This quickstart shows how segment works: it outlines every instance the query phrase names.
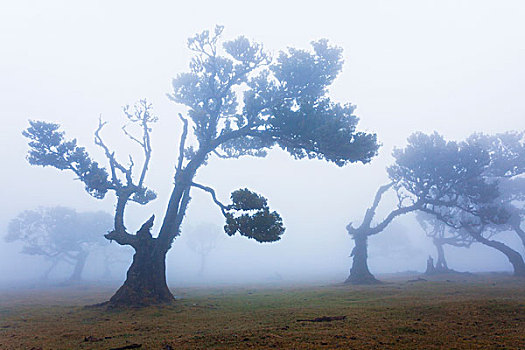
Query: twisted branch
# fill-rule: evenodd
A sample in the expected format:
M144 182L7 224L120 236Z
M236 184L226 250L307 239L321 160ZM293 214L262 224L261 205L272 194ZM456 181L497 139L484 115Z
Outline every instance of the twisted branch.
M100 137L100 132L107 122L102 122L101 116L99 118L99 125L94 134L95 136L95 144L103 149L105 154L109 161L112 177L112 181L115 186L117 186L119 182L118 178L116 174L116 169L120 170L126 177L127 182L128 186L132 184L131 172L131 168L129 169L126 168L116 160L114 150L112 153L104 142L101 136Z
M210 193L211 196L216 205L220 208L223 215L225 216L227 215L227 211L231 209L231 206L227 205L225 205L217 199L217 197L214 189L210 187L206 186L193 182L191 184L192 187L195 187Z

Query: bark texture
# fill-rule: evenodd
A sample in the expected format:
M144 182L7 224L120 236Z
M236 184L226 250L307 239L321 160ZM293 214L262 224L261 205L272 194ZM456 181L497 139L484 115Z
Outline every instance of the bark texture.
M358 228L354 228L351 223L346 228L348 233L354 238L355 246L351 254L353 258L352 266L350 270L350 274L345 283L358 284L374 284L381 283L370 272L367 264L368 258L368 253L367 249L368 237L382 232L396 217L409 213L418 209L422 205L418 202L414 203L408 206L400 206L392 211L380 222L376 225L372 227L372 221L375 215L378 206L384 193L392 187L394 183L390 183L380 187L377 191L371 207L366 212L362 223Z
M380 283L370 272L367 264L368 258L367 246L368 236L365 234L356 234L354 236L355 246L352 252L353 261L352 266L350 270L350 274L345 283L356 284L375 284Z
M143 227L137 234L138 241L135 247L135 253L133 257L133 261L127 273L127 277L124 283L112 297L109 302L110 306L120 307L121 306L145 306L154 304L171 303L174 298L167 285L165 270L165 260L166 256L165 252L159 252L156 248L157 240L152 237L148 228Z

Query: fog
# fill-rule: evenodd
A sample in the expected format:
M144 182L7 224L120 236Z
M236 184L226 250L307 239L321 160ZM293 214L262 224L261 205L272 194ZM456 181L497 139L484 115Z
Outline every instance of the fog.
M75 138L102 164L105 160L103 151L92 143L99 115L109 122L102 135L124 162L130 152L139 159L142 151L121 134L122 107L147 97L159 119L152 132L153 155L147 182L159 197L145 207L132 203L126 213L127 228L134 233L152 213L158 217L152 232L157 234L171 190L182 124L176 115L186 109L168 100L172 78L188 69L191 53L186 46L188 36L220 24L225 26L224 37L231 40L241 34L260 43L275 56L286 47L308 48L311 41L324 38L344 49L345 66L329 92L336 101L355 103L359 130L376 133L382 146L370 165L357 163L342 167L320 160L295 160L280 149L273 149L266 158L212 159L197 174L197 182L214 187L220 199L227 201L232 190L247 187L262 194L282 216L286 231L279 242L261 244L240 236L228 237L222 230L225 220L206 192L195 190L180 234L167 256L168 283L173 286L239 283L338 283L347 278L353 242L344 227L350 222L359 222L379 186L389 181L385 169L392 161L392 149L405 146L407 137L415 131L430 132L436 130L448 139L462 140L474 132L493 133L525 129L525 107L522 100L525 89L525 3L521 1L357 1L341 2L269 1L253 3L229 0L180 2L98 1L19 1L0 4L0 56L1 154L0 285L37 281L47 267L41 257L21 254L21 244L3 242L9 221L22 211L40 206L66 206L81 211L114 211L115 197L110 193L103 201L90 197L71 173L31 166L26 162L27 140L20 134L28 125L28 119L59 122L69 138ZM396 220L386 231L369 239L369 267L375 274L425 270L427 257L436 249L411 214ZM512 271L504 254L476 243L469 249L445 247L449 266L458 271ZM191 242L199 227L208 227L215 243L206 255L204 264ZM103 280L103 265L95 253L86 263L85 280ZM133 251L122 247L123 260L115 263L110 277L122 282ZM521 242L509 233L497 237L523 253ZM54 272L50 280L61 281L71 268L63 265ZM380 207L379 218L395 205L393 197Z

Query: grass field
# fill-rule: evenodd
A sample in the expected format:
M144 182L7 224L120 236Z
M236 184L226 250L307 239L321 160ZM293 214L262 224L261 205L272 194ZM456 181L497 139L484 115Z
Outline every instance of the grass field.
M108 311L83 306L107 300L115 289L105 286L81 286L41 290L3 291L0 297L0 349L98 349L129 348L152 349L211 348L388 349L525 349L525 281L503 276L460 276L427 281L409 281L410 277L386 280L385 284L373 286L353 286L341 285L317 286L194 288L178 288L173 290L179 299L172 306ZM323 316L347 316L343 319L321 322L299 321Z

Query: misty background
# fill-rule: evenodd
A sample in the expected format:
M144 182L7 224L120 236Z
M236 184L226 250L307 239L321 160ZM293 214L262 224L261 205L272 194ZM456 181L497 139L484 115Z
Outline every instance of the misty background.
M382 145L378 156L368 165L356 164L341 168L319 160L295 160L276 148L265 158L213 159L197 173L197 182L214 187L222 201L227 201L232 190L247 187L266 196L271 207L281 214L287 231L279 242L264 245L241 237L229 237L221 230L225 220L206 192L195 191L180 236L167 256L168 281L172 286L202 283L305 281L342 282L348 274L353 243L344 226L360 220L379 186L387 182L386 166L390 164L392 147L403 147L410 133L438 131L448 139L463 139L474 132L493 133L525 129L525 64L525 2L519 1L360 1L269 1L252 3L232 0L218 2L106 1L27 1L5 2L0 5L0 73L1 139L0 285L37 279L47 267L41 258L20 254L21 244L3 242L8 222L24 209L61 205L81 211L114 210L114 196L99 201L89 196L71 173L31 166L26 162L27 140L20 134L32 118L60 123L68 138L74 138L103 164L103 152L92 143L99 115L110 123L102 130L105 140L125 162L130 152L139 160L141 150L120 133L125 120L121 107L147 97L160 121L153 126L152 140L153 156L147 183L159 196L147 206L130 205L126 214L127 227L134 233L153 212L158 217L152 232L158 230L172 186L181 124L176 114L185 110L167 99L173 77L188 70L191 53L186 47L187 37L220 24L225 26L224 38L230 39L242 35L263 44L274 56L287 47L309 49L309 42L322 38L344 48L345 66L329 92L336 101L357 104L358 130L376 132ZM411 215L396 220L387 230L369 240L369 266L375 274L414 270L423 271L429 254L435 255L435 247ZM469 249L445 247L449 266L458 271L508 271L512 268L502 253L476 243ZM215 243L206 256L203 269L201 254L195 249L199 228L205 227ZM94 255L87 260L85 279L98 279L102 274L101 260ZM112 277L123 280L133 252L121 246L126 261L117 263ZM521 252L523 248L513 235L497 237ZM383 214L394 204L393 200L385 205Z

